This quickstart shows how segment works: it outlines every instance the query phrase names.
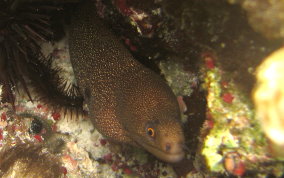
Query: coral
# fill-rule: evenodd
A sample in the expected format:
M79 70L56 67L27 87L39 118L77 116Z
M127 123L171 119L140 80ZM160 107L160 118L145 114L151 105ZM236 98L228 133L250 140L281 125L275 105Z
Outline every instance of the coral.
M265 59L261 65L257 69L257 84L254 91L253 96L256 108L256 114L262 125L264 131L266 135L270 140L272 145L272 152L276 157L280 157L284 158L282 151L280 151L284 144L283 136L284 132L283 123L283 92L284 90L282 82L284 78L283 72L284 60L284 49L282 48L273 53Z
M284 19L284 4L282 1L272 0L268 0L252 1L246 0L242 1L238 0L228 0L228 2L235 4L240 4L245 11L246 11L248 16L248 20L250 24L255 30L263 35L267 38L271 39L275 39L283 41L284 37L284 24L282 23Z

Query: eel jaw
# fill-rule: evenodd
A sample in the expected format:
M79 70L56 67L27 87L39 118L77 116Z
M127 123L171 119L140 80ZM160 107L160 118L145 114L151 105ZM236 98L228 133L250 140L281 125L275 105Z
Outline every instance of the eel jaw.
M175 163L181 161L185 156L185 152L181 149L174 152L167 152L160 149L151 145L142 142L138 142L138 144L142 146L144 148L149 152L155 156L159 159L166 162L171 163ZM180 145L181 147L183 146L181 145Z

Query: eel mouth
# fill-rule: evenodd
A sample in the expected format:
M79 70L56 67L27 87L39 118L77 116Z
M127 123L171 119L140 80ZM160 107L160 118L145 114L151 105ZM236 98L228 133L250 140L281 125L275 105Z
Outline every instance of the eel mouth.
M180 151L170 153L162 150L157 147L150 145L146 143L141 142L137 142L137 144L138 144L144 148L149 152L151 153L159 159L166 162L171 163L175 163L181 161L185 156L185 152L181 148Z

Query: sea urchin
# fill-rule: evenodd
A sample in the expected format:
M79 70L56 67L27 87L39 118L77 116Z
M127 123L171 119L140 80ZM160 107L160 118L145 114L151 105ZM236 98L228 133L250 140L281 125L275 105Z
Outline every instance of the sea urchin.
M1 0L0 3L0 67L1 71L0 76L0 82L3 86L3 91L2 102L14 103L13 90L18 80L22 84L27 94L31 97L24 78L27 74L27 63L36 63L34 55L42 56L40 45L40 43L52 37L52 32L50 28L48 12L55 9L49 6L43 6L33 5L30 3L20 3L23 1L15 0Z
M52 5L48 5L48 3L26 2L22 0L0 0L0 83L2 86L2 102L6 102L14 104L15 100L13 93L15 88L17 89L17 83L20 83L31 100L32 98L27 85L26 80L29 79L32 87L39 96L39 98L57 108L62 106L70 110L81 110L83 101L82 97L78 93L78 88L72 84L68 86L66 81L59 76L60 69L51 67L52 59L48 59L43 55L40 44L51 39L52 39L53 33L50 23L51 16L54 11L58 11L62 9Z

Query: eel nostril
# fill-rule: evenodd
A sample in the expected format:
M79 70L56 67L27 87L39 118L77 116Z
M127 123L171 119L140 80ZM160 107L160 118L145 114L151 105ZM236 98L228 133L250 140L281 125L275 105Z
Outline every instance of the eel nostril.
M165 149L168 153L171 149L171 144L170 143L166 143L165 148Z

